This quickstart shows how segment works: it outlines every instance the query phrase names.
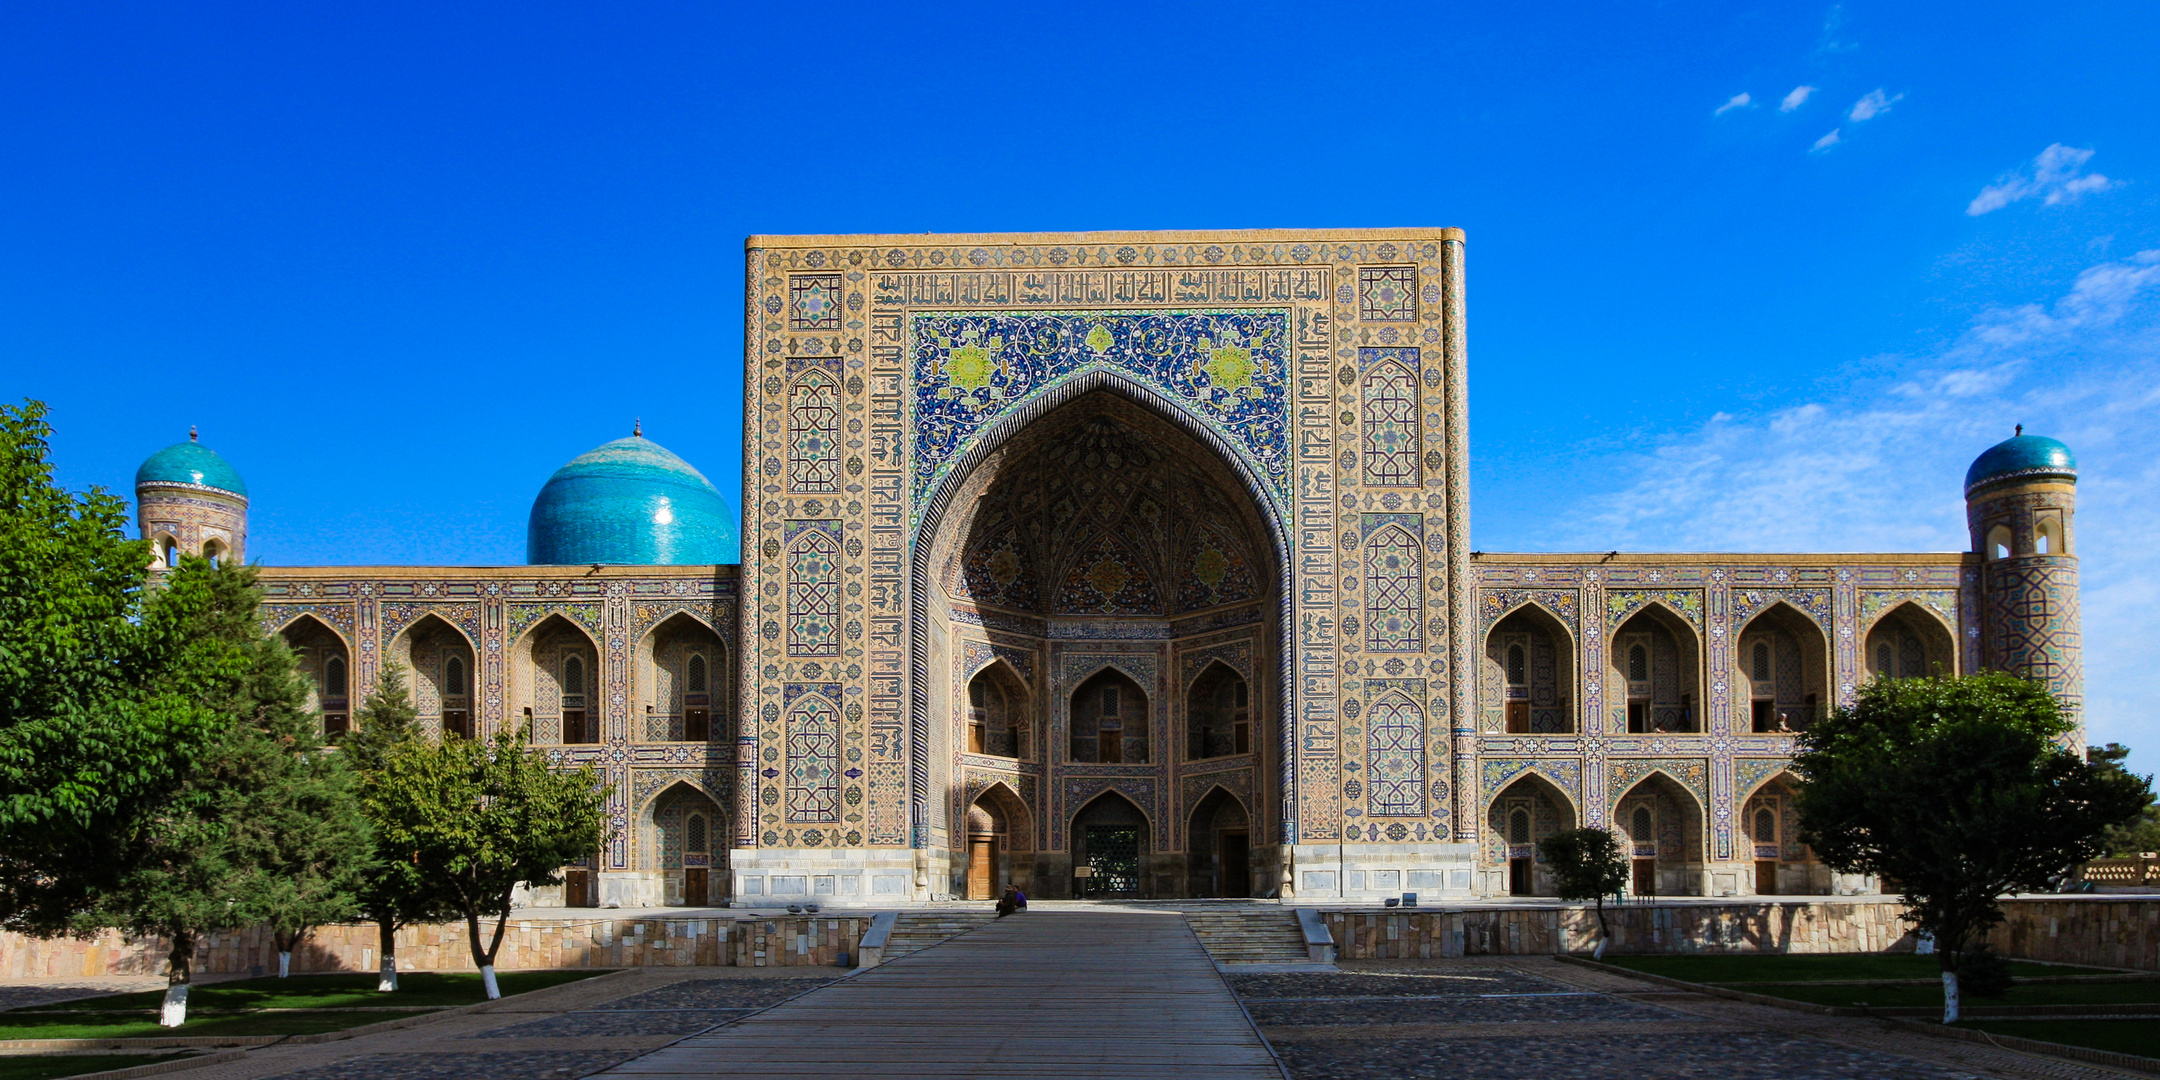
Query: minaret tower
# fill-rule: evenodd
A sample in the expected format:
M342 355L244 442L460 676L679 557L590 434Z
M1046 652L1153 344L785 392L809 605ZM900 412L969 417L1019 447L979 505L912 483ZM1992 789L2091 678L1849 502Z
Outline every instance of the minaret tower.
M2078 570L2074 525L2076 464L2068 446L2052 438L2023 435L2021 424L2013 437L1987 450L1970 466L1965 485L1971 543L1980 560L1982 659L1984 667L2043 682L2053 690L2072 720L2082 725L2082 662Z
M216 559L245 560L248 502L247 487L235 469L215 452L201 445L192 426L188 439L156 452L139 467L135 482L140 536L153 542L153 566L166 566L175 563L179 554L203 555Z

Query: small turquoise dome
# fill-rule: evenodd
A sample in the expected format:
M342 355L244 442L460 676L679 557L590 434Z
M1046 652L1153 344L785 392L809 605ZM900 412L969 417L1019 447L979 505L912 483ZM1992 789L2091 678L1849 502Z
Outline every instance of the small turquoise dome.
M138 487L145 484L164 483L204 486L246 497L247 487L237 471L218 454L195 441L193 430L188 441L176 443L153 454L138 469L135 482Z
M2020 427L2019 434L1988 449L1973 462L1967 473L1965 487L1968 493L1985 484L2010 479L2059 479L2076 482L2076 462L2068 447L2057 439L2023 435Z
M638 434L605 444L570 461L550 477L531 507L528 530L528 564L540 565L614 564L619 565L734 564L740 555L735 513L705 476L681 458Z

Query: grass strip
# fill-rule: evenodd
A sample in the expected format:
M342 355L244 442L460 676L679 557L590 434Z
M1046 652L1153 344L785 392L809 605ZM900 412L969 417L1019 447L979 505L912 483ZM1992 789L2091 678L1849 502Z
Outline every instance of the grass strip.
M2041 1019L1969 1020L1954 1026L2000 1035L2073 1045L2111 1052L2160 1058L2160 1025L2149 1019L2128 1018L2119 1020L2097 1019Z
M1722 956L1608 955L1603 963L1683 981L1718 984L1799 983L1822 980L1856 980L1939 979L1940 969L1937 957L1906 954L1835 954L1827 955L1728 955ZM2011 969L2012 976L2073 975L2094 973L2092 969L2013 959Z
M147 1054L42 1055L16 1055L0 1056L0 1080L43 1080L152 1064L187 1055L167 1052Z
M468 1005L487 1000L477 972L416 972L399 974L400 989L393 993L377 992L375 973L349 973L255 978L193 986L189 998L190 1009L229 1011L274 1008L327 1008L382 1007L427 1008ZM79 1012L85 1010L136 1011L159 1008L164 991L155 990L51 1003L0 1013L0 1017L39 1011ZM497 981L505 997L606 974L606 970L581 969L501 972Z
M207 1037L316 1034L423 1014L434 1010L416 1009L399 1011L291 1012L193 1016L179 1028L160 1027L154 1014L116 1014L101 1017L78 1014L61 1017L42 1016L23 1011L0 1013L0 1040Z
M1822 1005L1845 1007L1863 1005L1879 1008L1926 1007L1939 1008L1944 1004L1941 986L1879 984L1875 985L1822 985L1765 983L1746 985L1747 992ZM1968 1007L2001 1006L2160 1004L2160 982L2135 983L2061 984L2014 985L2002 997L1986 998L1965 994L1961 1002Z

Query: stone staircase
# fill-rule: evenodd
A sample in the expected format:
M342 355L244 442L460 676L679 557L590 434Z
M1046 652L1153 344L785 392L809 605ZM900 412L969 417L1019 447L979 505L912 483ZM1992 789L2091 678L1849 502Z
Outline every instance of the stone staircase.
M1306 941L1294 909L1263 910L1241 912L1186 912L1186 921L1210 956L1219 965L1267 964L1272 965L1307 964L1311 962Z
M985 912L932 910L898 913L882 959L887 962L942 942L952 937L987 924L995 919L995 913Z

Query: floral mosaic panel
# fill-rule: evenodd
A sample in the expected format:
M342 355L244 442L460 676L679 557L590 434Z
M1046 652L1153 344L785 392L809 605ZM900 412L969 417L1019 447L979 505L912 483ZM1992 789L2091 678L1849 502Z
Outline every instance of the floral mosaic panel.
M1108 533L1101 535L1069 565L1053 610L1060 614L1158 614L1162 606L1157 590L1144 565L1127 545Z

